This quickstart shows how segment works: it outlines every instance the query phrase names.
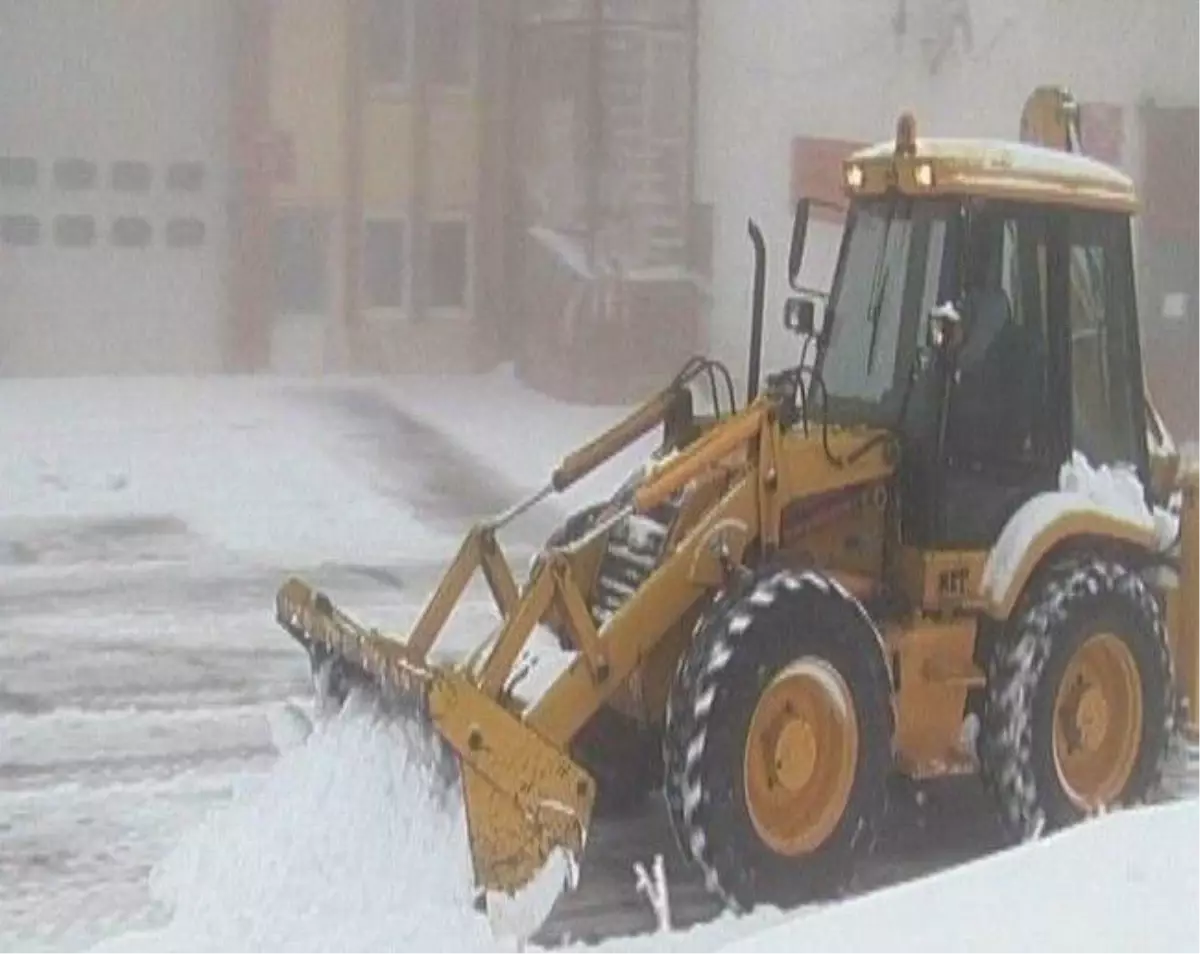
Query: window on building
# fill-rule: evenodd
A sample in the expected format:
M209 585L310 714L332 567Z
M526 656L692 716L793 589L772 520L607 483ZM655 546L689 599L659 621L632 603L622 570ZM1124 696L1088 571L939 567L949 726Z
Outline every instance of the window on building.
M274 286L276 311L283 314L312 314L325 312L328 304L327 254L329 229L326 217L320 212L303 209L292 209L279 212L274 223Z
M94 244L96 231L95 221L91 216L83 215L62 215L55 218L53 225L53 232L55 243L61 247L72 248L79 248L88 247Z
M53 176L55 185L61 189L75 191L93 188L97 180L97 167L94 162L80 158L63 158L55 161L53 168Z
M0 242L8 246L21 247L27 247L36 246L40 240L40 222L36 217L29 215L2 215L0 219Z
M469 272L469 229L466 220L449 220L431 223L429 234L429 302L432 307L463 308L467 305Z
M431 83L443 86L465 86L471 83L473 75L477 5L475 0L439 0L428 8L429 18L427 42L428 56L428 76Z
M364 304L367 308L384 309L400 309L404 307L407 269L406 254L406 225L403 219L386 219L376 218L366 221L364 226L363 279Z
M413 0L368 0L364 39L365 47L367 76L371 84L378 86L396 86L408 83L412 46Z
M152 228L149 222L144 218L132 216L126 216L115 219L111 229L111 241L114 246L125 248L144 248L151 244Z
M168 167L166 175L166 185L169 190L181 192L198 192L202 190L206 172L204 163L197 161L179 161L171 163Z
M111 186L116 191L126 193L137 193L149 191L152 180L152 171L149 163L133 160L118 160L111 165Z
M30 157L16 156L0 156L0 187L20 189L32 188L37 185L38 177L38 165L36 160Z
M165 243L168 248L191 248L198 247L204 244L206 233L205 223L200 219L189 217L171 219L165 226Z

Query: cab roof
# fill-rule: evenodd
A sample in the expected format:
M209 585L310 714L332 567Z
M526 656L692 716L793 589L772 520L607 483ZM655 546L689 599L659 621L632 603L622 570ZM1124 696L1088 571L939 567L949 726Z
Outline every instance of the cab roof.
M1078 206L1133 213L1139 208L1136 191L1132 178L1095 158L1029 143L986 139L950 138L912 138L905 149L899 137L896 141L883 142L858 150L844 161L844 184L849 195L881 194L894 187L907 194L974 195L1039 203Z

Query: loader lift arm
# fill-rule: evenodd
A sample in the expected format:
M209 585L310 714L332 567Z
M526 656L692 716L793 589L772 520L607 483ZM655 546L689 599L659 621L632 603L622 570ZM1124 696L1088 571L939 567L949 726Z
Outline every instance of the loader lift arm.
M304 581L292 577L279 589L276 600L276 619L309 653L314 669L335 664L345 684L367 686L385 703L428 724L456 758L460 771L477 887L489 897L516 895L563 852L573 860L583 852L595 794L594 780L565 753L568 743L689 605L704 593L707 583L694 579L701 559L718 559L705 547L707 530L724 519L758 526L759 482L743 476L633 598L638 626L631 627L628 606L608 620L603 638L561 548L546 553L522 592L497 540L497 532L542 500L569 487L666 420L676 407L680 390L710 368L703 361L690 363L673 382L600 436L564 458L544 487L499 515L473 527L405 640L360 625ZM770 402L766 396L691 443L648 477L631 501L600 522L587 536L594 536L633 513L653 505L767 432ZM566 619L579 656L536 705L521 713L504 691L515 662L539 621L555 609ZM436 665L429 658L452 612L477 570L482 572L501 617L500 630L481 655L452 665Z

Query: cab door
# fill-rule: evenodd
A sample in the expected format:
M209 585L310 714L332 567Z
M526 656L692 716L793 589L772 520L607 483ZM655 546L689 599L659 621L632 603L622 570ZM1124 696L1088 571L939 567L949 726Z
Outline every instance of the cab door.
M940 520L934 544L941 548L981 549L990 547L1013 512L1034 493L1054 487L1067 442L1066 394L1061 387L1064 350L1052 331L1049 283L1055 231L1054 214L1050 209L990 201L972 207L964 251L962 305L965 340L948 388L942 463Z

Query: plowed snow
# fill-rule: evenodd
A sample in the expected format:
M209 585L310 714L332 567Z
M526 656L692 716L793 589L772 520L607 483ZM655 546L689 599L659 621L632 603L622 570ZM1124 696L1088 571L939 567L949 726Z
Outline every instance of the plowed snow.
M114 939L108 949L201 950L475 950L496 947L485 917L472 908L470 857L458 786L447 789L425 758L428 743L419 728L382 721L365 705L352 700L339 715L318 722L308 738L285 750L272 770L191 831L152 874L152 891L172 912L171 922L159 933Z

